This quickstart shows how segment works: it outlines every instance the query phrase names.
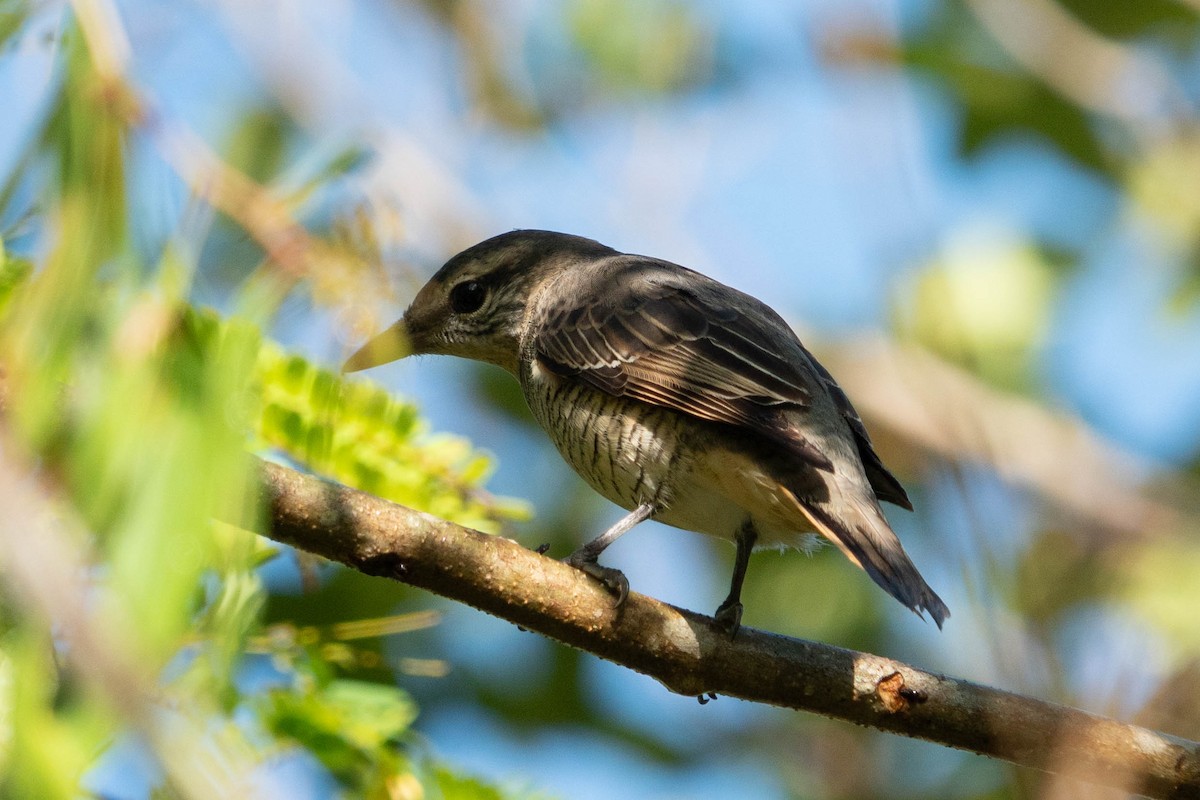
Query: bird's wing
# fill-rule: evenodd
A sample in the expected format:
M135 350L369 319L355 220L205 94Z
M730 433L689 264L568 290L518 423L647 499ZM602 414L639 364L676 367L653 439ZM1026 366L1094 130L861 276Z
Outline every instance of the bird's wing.
M617 273L600 291L546 308L537 327L536 355L541 365L556 375L575 379L614 396L631 398L711 421L748 426L804 458L818 469L832 471L832 462L793 427L785 424L779 410L809 408L814 393L826 390L791 329L760 302L736 292L727 304L721 299L730 297L704 283L692 286L673 271L638 273L624 279Z
M852 431L859 454L869 481L879 500L887 501L912 511L913 507L904 488L891 472L886 468L875 451L863 421L845 393L826 369L801 345L811 365L832 397L839 412Z

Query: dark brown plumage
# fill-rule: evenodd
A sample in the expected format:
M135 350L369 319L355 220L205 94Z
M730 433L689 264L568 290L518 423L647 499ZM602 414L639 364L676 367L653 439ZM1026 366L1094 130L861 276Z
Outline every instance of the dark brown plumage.
M600 493L632 512L567 560L608 584L622 601L628 584L619 572L596 563L602 549L640 521L652 517L675 526L732 539L739 548L730 592L717 617L734 633L741 621L740 591L750 553L756 545L810 547L812 531L829 539L893 596L918 613L928 611L940 627L950 612L920 576L882 515L879 499L912 508L906 493L874 452L866 429L843 391L774 311L752 297L671 262L620 253L589 239L544 231L516 231L487 240L452 258L420 291L400 323L352 356L346 369L360 369L412 353L445 353L498 364L517 377L533 412L570 465Z

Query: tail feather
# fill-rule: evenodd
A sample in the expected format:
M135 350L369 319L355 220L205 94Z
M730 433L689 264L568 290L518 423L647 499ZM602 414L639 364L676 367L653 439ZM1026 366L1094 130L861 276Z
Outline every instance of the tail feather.
M838 546L849 559L860 567L880 586L895 598L919 615L927 611L940 629L950 612L946 605L927 584L907 554L875 503L840 497L836 514L829 504L809 501L797 495L798 504L819 532Z

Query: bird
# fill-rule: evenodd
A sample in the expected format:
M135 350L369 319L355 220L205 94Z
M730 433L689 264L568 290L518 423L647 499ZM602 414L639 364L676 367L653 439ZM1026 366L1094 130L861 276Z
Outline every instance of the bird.
M594 490L629 513L563 560L607 586L619 610L630 590L625 574L598 561L603 550L639 523L653 519L677 528L731 540L736 548L729 593L713 617L732 639L742 624L741 592L753 549L793 547L809 553L827 539L895 599L922 617L927 611L940 629L951 612L917 570L882 512L881 500L913 510L906 491L878 457L862 420L830 373L816 360L781 316L760 300L685 267L657 258L623 253L589 238L551 231L514 230L487 239L450 258L419 291L399 321L365 344L344 363L343 372L355 372L412 355L449 355L497 365L517 378L531 412L564 459Z

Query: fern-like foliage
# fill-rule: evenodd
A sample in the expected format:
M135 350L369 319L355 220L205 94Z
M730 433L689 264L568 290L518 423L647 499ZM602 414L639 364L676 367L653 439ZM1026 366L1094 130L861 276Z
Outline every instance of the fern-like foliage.
M348 379L264 339L258 344L253 386L249 390L258 409L251 422L252 445L257 449L276 451L318 473L392 501L487 532L496 532L504 522L529 517L529 506L518 499L492 497L482 487L493 469L493 459L462 437L446 434L432 434L415 404L394 395L377 384L360 378ZM209 341L244 323L221 319L211 312L188 310L182 323L188 335Z

